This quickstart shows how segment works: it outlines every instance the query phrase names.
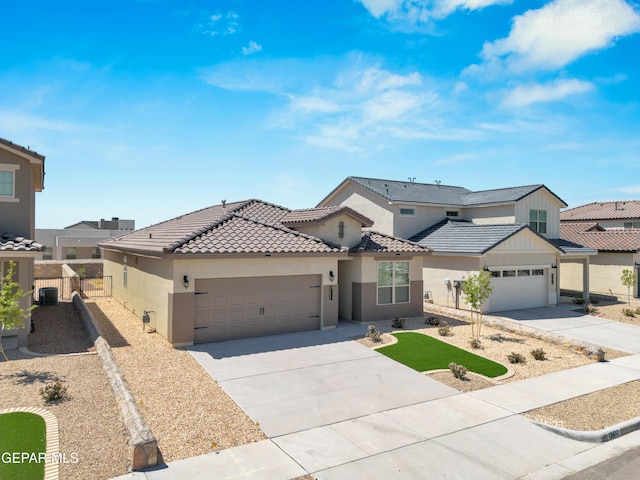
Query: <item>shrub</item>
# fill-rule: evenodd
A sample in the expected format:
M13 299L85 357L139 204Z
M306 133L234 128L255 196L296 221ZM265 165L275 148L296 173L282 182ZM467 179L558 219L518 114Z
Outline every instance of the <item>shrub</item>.
M636 315L640 315L640 307L637 307L634 311L634 312Z
M474 349L478 349L482 347L480 340L476 338L472 338L469 342L469 345Z
M396 315L392 324L392 328L401 329L404 327L405 320L407 320L403 317L400 317Z
M444 336L445 336L449 335L451 331L451 326L445 321L443 321L439 323L438 330L439 335Z
M518 353L514 352L513 352L508 355L508 359L510 363L515 364L522 364L526 363L526 360L524 356Z
M541 361L547 360L546 359L546 355L543 349L539 348L538 349L532 350L531 353L534 359Z
M584 299L581 297L575 297L577 298L573 298L573 300L572 300L574 304L580 305L584 304Z
M622 312L623 314L624 315L628 317L635 317L635 312L633 309L629 308L624 308Z
M62 401L68 398L67 392L67 388L60 380L56 380L46 384L44 387L40 388L39 392L44 400L46 404L54 403Z
M583 306L583 311L588 314L593 313L597 311L597 308L591 303L585 303Z
M369 325L367 331L366 338L370 338L373 342L380 342L382 339L382 335L380 331L378 331L376 327L372 325Z
M426 324L436 326L438 326L440 323L439 317L435 316L430 316L426 318L425 323Z
M458 365L454 362L450 362L448 366L454 377L458 379L463 379L468 371L467 368L461 365Z

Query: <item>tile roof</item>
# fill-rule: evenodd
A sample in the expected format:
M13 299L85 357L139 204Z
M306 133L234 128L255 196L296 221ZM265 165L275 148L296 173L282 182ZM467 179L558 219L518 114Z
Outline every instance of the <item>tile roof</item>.
M448 219L442 221L412 237L411 240L438 253L459 253L480 255L485 253L524 229L528 228L526 224L475 224L464 221L452 221Z
M405 253L428 253L429 249L411 241L390 236L378 232L371 231L364 233L361 243L349 250L352 253L368 253L372 252L379 253L386 252Z
M373 225L373 221L350 208L346 206L329 206L325 207L319 207L307 209L294 210L286 214L280 221L284 225L290 226L316 224L321 223L335 216L342 214L346 214L360 221L363 227L369 227Z
M16 150L28 155L39 159L44 161L45 157L42 155L34 151L27 147L26 148L22 146L0 137L0 145L7 147L11 149Z
M6 233L5 233L0 236L0 251L21 252L39 252L45 250L45 246L32 240Z
M480 191L474 192L462 187L437 184L427 184L408 181L404 182L400 181L377 179L361 177L347 177L345 181L350 181L382 197L391 202L399 202L433 204L437 205L465 207L499 203L508 203L517 201L538 190L544 188L566 207L566 203L541 184ZM337 187L325 199L336 191Z
M627 200L625 201L594 202L562 211L560 215L561 221L578 221L599 220L622 219L640 219L640 201L634 200Z
M560 228L560 235L562 239L582 245L599 251L618 252L633 252L640 251L640 229L614 229L605 230L593 223L561 223ZM594 224L599 228L593 228Z

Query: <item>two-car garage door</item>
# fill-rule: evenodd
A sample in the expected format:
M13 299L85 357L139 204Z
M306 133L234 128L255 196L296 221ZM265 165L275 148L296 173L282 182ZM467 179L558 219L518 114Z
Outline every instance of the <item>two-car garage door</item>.
M547 281L547 270L543 269L519 268L521 269L507 269L499 271L492 269L494 277L491 280L493 290L489 300L489 312L495 312L531 308L544 307L548 304Z
M241 278L209 279L195 280L195 343L200 343L318 329L320 328L321 290L321 279L319 275L301 275L297 276Z

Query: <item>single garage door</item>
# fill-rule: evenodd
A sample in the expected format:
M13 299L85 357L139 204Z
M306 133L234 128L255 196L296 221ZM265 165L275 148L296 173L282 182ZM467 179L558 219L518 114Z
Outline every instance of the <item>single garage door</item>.
M491 283L494 288L489 300L489 312L495 312L528 308L544 307L548 304L547 283L547 271L544 269L531 269L524 268L520 269L515 269L503 270L499 272L492 270L493 277Z
M212 279L195 280L195 343L199 343L320 329L321 280L320 275L303 275L298 276Z

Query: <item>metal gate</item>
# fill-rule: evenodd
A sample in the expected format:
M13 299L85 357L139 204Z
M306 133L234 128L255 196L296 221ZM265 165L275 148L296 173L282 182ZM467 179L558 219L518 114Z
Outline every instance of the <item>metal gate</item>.
M112 294L112 276L103 276L105 277L85 278L77 279L69 277L38 278L34 280L33 297L35 302L39 302L39 289L45 287L54 287L58 289L58 299L71 299L73 285L77 285L79 280L80 292L83 296L90 297L110 297Z

